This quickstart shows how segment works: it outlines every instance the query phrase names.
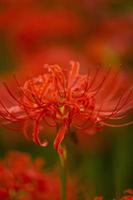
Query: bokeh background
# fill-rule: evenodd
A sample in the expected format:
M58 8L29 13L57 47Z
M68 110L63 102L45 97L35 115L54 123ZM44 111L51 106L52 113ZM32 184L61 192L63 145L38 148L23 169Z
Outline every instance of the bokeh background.
M36 75L42 72L44 63L53 64L57 63L63 66L69 66L69 60L79 61L81 65L81 70L85 71L89 68L100 66L117 68L121 66L124 69L132 69L133 65L133 0L38 0L0 0L0 94L6 103L7 95L3 86L2 81L6 81L14 92L16 87L12 76L15 73L20 82L30 76ZM133 188L133 127L127 127L119 129L107 128L102 132L92 135L88 135L80 134L75 137L71 134L65 141L68 147L68 164L69 174L76 186L77 200L92 199L94 196L103 195L105 200L111 200L114 196L120 197L125 189L129 188ZM45 168L52 171L58 164L58 155L54 150L52 144L55 134L55 130L48 129L45 134L51 144L46 148L39 147L30 142L25 139L22 132L12 132L0 128L0 153L1 157L11 150L19 150L31 153L33 157L42 156L45 160Z

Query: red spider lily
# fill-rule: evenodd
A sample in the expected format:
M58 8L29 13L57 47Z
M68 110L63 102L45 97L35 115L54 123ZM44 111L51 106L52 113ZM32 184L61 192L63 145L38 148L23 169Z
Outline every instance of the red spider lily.
M132 51L132 47L133 37L132 38L133 32L132 28L133 23L132 16L126 15L127 16L113 17L108 17L105 19L101 20L97 27L95 32L93 32L91 37L89 39L88 37L88 42L86 42L86 49L89 59L90 60L94 63L102 63L102 64L109 60L114 62L115 60L115 64L119 64L117 63L122 60L120 58L124 59L123 58L123 56L130 56L130 55Z
M29 54L31 54L35 52L38 52L39 49L44 47L48 45L57 40L61 40L66 38L70 40L73 38L75 39L78 31L78 38L80 34L81 35L84 35L86 31L86 27L82 21L79 16L75 15L77 14L68 10L63 9L51 10L52 11L44 9L43 11L42 11L36 7L32 8L33 7L26 9L28 8L21 7L21 9L9 8L11 9L5 9L0 15L0 28L4 34L4 38L8 41L8 46L14 49L14 51L18 54L19 52L19 56Z
M17 122L24 123L24 132L26 136L28 136L27 132L29 123L33 121L33 127L32 140L37 144L43 146L47 146L48 142L45 140L41 141L39 137L40 128L42 128L44 123L52 127L58 127L59 129L54 142L54 148L60 153L62 152L61 143L69 129L73 127L88 133L94 133L100 130L105 126L116 127L121 127L132 124L133 121L119 124L113 124L114 119L118 121L125 118L128 112L132 110L133 106L133 101L132 99L133 95L132 86L129 80L122 72L109 69L101 69L99 68L87 74L79 74L79 62L71 62L71 70L64 69L57 65L45 65L45 73L37 77L34 77L26 81L22 88L16 78L15 78L19 91L19 97L16 97L6 84L4 84L7 90L16 103L16 105L9 108L1 101L1 111L0 109L1 123L4 125Z
M99 196L100 197L96 197L94 200L103 200L103 197Z
M33 161L29 155L25 153L15 152L10 152L4 159L0 160L0 172L3 176L0 176L0 199L3 200L15 199L20 200L35 200L33 199L42 200L44 199L49 200L47 199L54 200L59 200L60 198L60 180L55 173L50 174L46 173L43 169L43 161L41 158L37 158ZM68 200L70 200L74 199L73 195L71 195L71 189L72 187L70 181L69 182L67 186L67 194Z
M129 189L125 191L126 193L127 194L120 199L121 200L133 200L133 190L131 189Z

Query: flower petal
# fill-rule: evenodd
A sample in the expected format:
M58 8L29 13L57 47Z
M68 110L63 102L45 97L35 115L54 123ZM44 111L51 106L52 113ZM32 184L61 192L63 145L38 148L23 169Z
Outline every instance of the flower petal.
M40 115L36 121L34 123L33 133L32 136L33 142L34 142L38 145L43 146L41 147L46 147L48 145L48 141L46 140L42 141L44 142L40 141L39 136L40 128L40 124L42 117L42 115Z
M60 145L61 143L64 138L65 134L67 130L67 127L65 123L59 130L55 139L54 143L54 147L58 152L60 154L64 153L63 152L63 150L61 146Z

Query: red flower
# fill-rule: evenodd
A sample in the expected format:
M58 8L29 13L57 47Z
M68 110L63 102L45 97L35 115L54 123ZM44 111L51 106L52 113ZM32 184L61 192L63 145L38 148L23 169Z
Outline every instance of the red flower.
M133 200L133 190L131 189L129 189L125 191L126 195L121 198L120 200Z
M5 86L10 95L15 101L16 105L10 108L7 108L2 101L1 104L2 108L0 114L4 124L19 122L24 122L24 131L27 136L28 122L33 121L33 127L32 140L37 144L43 146L47 146L48 142L46 141L40 141L39 135L40 129L43 125L43 123L53 127L59 127L58 133L54 143L54 147L59 153L63 152L60 145L70 127L74 127L80 130L84 130L84 132L93 133L100 130L105 126L118 127L122 127L133 123L133 121L120 124L114 124L112 120L122 120L126 115L128 111L132 110L133 106L132 93L132 86L129 79L121 72L109 69L100 69L92 70L89 74L79 75L79 62L72 62L71 70L64 69L57 65L45 65L45 73L37 77L34 77L26 81L22 88L16 79L20 94L17 98L5 83Z
M48 41L52 41L52 44L59 40L70 39L78 37L84 35L86 31L86 27L85 24L76 13L66 9L58 9L46 10L46 8L39 10L37 5L31 6L29 7L20 6L21 9L13 7L9 7L8 9L4 9L0 14L0 29L4 33L4 37L7 43L8 41L8 46L13 52L15 51L20 58L24 56L31 55L34 53L38 53L39 49L44 49L50 45ZM78 31L78 36L77 34Z
M43 171L43 161L41 158L37 158L33 161L29 155L25 153L15 152L10 152L4 159L0 160L0 172L3 176L0 176L0 199L3 200L15 199L20 200L35 200L33 199L42 200L47 199L54 200L59 200L60 198L60 180L55 173L49 174ZM70 181L67 186L67 194L68 200L73 199L74 199L71 194L71 186Z
M94 200L103 200L103 197L101 196L97 197L96 196Z

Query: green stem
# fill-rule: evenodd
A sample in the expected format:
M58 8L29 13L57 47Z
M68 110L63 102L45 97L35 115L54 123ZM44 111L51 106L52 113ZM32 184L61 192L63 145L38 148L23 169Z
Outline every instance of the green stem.
M66 159L67 155L66 157L66 150L64 147L63 152L64 153L59 155L60 159L60 160L61 176L60 174L61 177L61 200L67 200L67 172Z

